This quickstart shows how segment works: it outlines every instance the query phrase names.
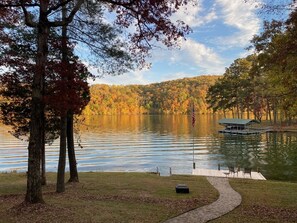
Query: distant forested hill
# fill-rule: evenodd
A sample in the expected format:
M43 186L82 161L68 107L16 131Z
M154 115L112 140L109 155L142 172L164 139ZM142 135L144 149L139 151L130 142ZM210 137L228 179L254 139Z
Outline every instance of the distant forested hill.
M186 78L158 83L146 85L109 86L100 84L91 86L90 90L91 94L91 100L84 111L84 115L101 115L106 114L110 115L117 114L187 114L191 112L191 109L193 102L197 113L206 113L211 111L206 109L208 106L205 99L208 88L220 77L216 75L211 75L209 76L199 76L191 78Z

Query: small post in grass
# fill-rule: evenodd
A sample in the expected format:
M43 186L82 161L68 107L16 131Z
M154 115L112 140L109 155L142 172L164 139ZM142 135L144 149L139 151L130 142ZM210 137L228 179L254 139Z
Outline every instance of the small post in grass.
M196 167L194 157L194 146L195 148L194 143L194 139L195 127L194 129L196 120L195 117L195 113L194 104L193 102L192 113L192 132L193 146L193 169L197 168Z

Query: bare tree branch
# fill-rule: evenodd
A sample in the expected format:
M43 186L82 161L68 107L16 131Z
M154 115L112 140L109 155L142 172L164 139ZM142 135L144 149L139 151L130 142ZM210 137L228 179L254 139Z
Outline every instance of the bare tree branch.
M36 3L30 4L24 4L20 3L16 4L6 4L0 3L0 8L13 7L22 7L23 4L25 7L38 7L41 5Z
M36 27L37 25L37 23L33 22L31 15L27 10L26 8L26 4L24 4L24 0L21 0L21 4L20 5L23 11L25 18L25 24L30 27Z
M52 12L60 8L61 7L65 6L70 2L74 0L67 0L65 1L64 1L54 6L50 7L48 11L47 12L48 15Z
M84 0L78 0L78 1L72 10L69 15L65 20L66 21L59 21L49 22L49 26L52 27L56 27L63 26L63 25L71 23L75 15L81 7L82 3L83 5ZM68 0L69 3L70 0Z

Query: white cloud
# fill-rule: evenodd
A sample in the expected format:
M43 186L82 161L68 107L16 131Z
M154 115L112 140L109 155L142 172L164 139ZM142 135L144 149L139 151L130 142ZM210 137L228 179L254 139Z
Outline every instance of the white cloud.
M95 79L95 81L91 80L88 82L91 84L100 84L117 85L121 85L140 84L149 84L149 83L145 78L148 74L149 76L149 71L147 70L138 70L124 74L116 76L107 75L103 77ZM90 71L93 73L96 74L96 69L94 69Z
M196 76L195 74L191 73L192 74L181 72L176 72L178 73L173 73L169 75L167 75L163 77L162 77L161 81L165 81L172 80L181 79L187 77L191 77Z
M206 46L191 39L182 42L180 50L175 50L173 54L171 55L170 60L173 63L180 63L185 64L190 66L194 66L201 70L203 72L208 74L209 73L215 73L213 74L225 72L224 71L224 64L222 60L219 55L210 48Z
M201 74L221 74L225 72L225 67L229 66L230 62L241 54L240 56L245 56L247 52L237 51L235 55L233 49L243 48L248 44L253 35L259 32L261 21L257 16L255 6L244 2L244 0L216 0L208 1L200 0L200 4L184 6L172 17L172 20L181 20L188 24L192 28L194 32L188 40L180 39L180 49L164 50L164 47L157 48L152 51L152 57L149 59L152 63L153 70L134 71L120 76L107 76L90 83L120 84L124 85L131 84L144 84L193 76ZM206 25L212 25L210 29ZM232 49L231 53L228 49ZM204 41L202 45L201 41ZM204 45L210 43L210 45ZM96 72L94 68L93 72Z
M199 1L202 3L200 5L199 3L193 4L189 3L188 5L184 5L181 7L179 9L172 17L172 21L177 21L179 20L184 22L192 28L196 28L201 26L207 23L211 22L217 18L216 12L215 12L214 8L212 8L207 11L202 6L203 1Z
M152 66L158 63L164 64L165 65L161 68L167 72L161 71L139 70L118 76L106 76L99 78L94 81L89 81L90 84L98 84L98 83L111 85L148 84L153 82L157 82L176 79L194 76L198 74L223 74L225 67L225 65L219 55L214 52L211 48L206 47L206 46L191 39L186 40L182 40L180 50L177 49L173 50L165 50L160 49L154 52L152 56ZM96 69L91 67L90 71L96 75ZM184 66L187 70L183 71ZM174 67L176 67L176 72L174 71ZM169 69L166 71L167 67Z
M261 20L257 17L256 12L256 7L252 4L246 3L242 0L231 1L229 0L216 0L216 2L221 8L223 14L219 16L224 20L224 24L236 28L238 31L229 36L225 37L219 37L218 40L222 43L231 47L236 46L243 47L247 45L251 39L259 30L261 26Z

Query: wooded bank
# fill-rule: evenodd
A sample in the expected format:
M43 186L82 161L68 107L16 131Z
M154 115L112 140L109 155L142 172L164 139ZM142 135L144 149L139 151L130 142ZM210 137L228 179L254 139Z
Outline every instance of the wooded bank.
M195 105L195 111L200 114L205 113L209 113L212 111L208 109L208 105L205 98L209 87L213 85L219 77L218 75L209 75L207 76L199 76L191 78L187 78L146 85L111 86L100 84L91 86L90 91L91 99L88 105L83 112L84 115L110 115L133 114L187 114L191 113L193 104Z

